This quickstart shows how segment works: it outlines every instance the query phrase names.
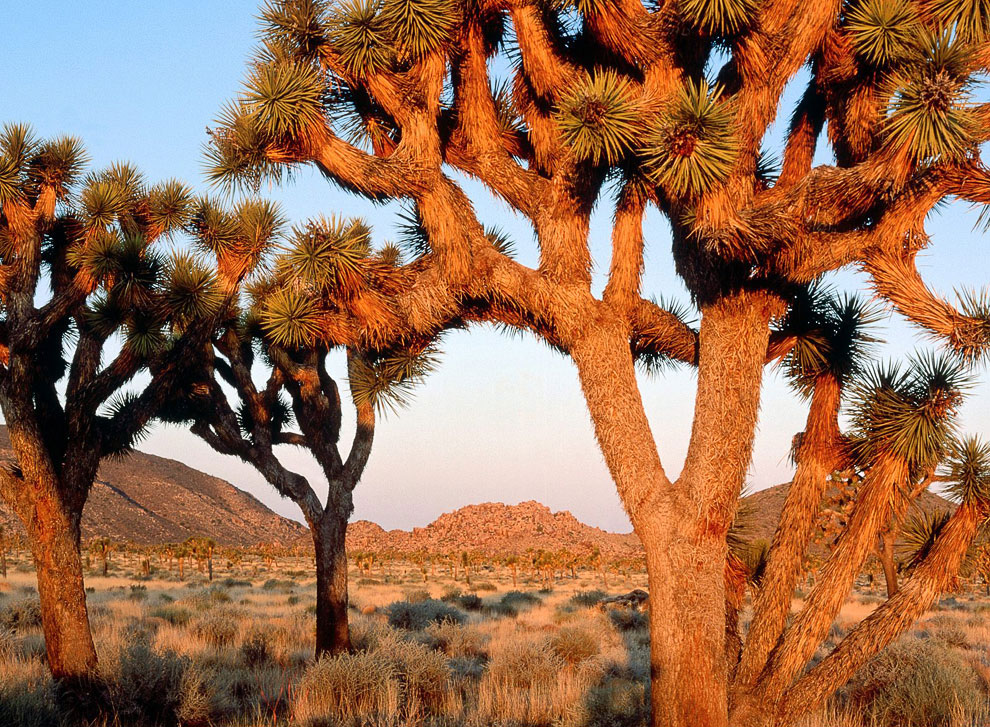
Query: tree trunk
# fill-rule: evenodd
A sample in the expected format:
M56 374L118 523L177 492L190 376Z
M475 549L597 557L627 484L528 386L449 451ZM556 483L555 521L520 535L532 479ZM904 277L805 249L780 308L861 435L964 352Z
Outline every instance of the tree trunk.
M81 559L79 550L80 536L79 517L66 512L53 498L42 498L35 506L35 522L37 526L30 531L32 551L37 574L37 579L48 665L53 676L59 681L86 681L97 665L97 656L89 625Z
M348 585L347 562L345 543L346 521L328 509L313 527L312 533L314 542L317 580L316 629L316 656L346 652L350 650L350 642L348 624Z
M890 531L881 534L881 560L884 572L886 585L887 597L890 598L898 592L898 579L894 554L894 534Z

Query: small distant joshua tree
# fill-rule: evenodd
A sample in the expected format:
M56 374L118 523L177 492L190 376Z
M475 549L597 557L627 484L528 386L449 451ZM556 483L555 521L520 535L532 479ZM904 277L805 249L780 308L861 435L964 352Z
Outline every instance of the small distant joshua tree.
M237 292L240 303L221 321L200 358L202 367L187 384L188 397L175 403L162 415L177 421L192 421L192 431L220 453L237 457L254 466L279 493L299 505L314 542L317 579L316 655L348 651L346 527L353 510L353 494L370 456L376 423L376 411L406 405L413 385L429 371L436 360L432 346L419 340L391 349L368 350L336 343L321 335L342 313L323 307L323 300L341 301L341 308L363 310L371 318L384 307L383 299L397 289L398 250L389 245L377 251L372 248L369 229L359 220L318 219L291 230L281 243L276 244L285 223L275 206L249 201L231 214L237 224L263 229L273 255L259 262L250 281ZM328 371L327 360L335 348L347 355L347 382L356 417L354 439L345 453L339 448L344 409L338 384ZM329 490L324 504L307 478L283 464L281 446L303 447L317 461ZM206 240L217 252L223 249L223 240ZM256 380L257 370L265 371L263 381Z
M263 40L241 96L228 107L211 137L211 175L217 182L252 187L311 163L335 184L371 200L408 200L408 243L418 253L395 273L405 282L383 308L340 302L334 289L299 313L328 344L385 348L479 319L531 331L573 359L606 463L645 550L651 593L652 724L672 727L789 724L820 703L913 621L949 582L989 503L988 466L980 447L953 443L951 422L959 402L961 375L947 359L920 358L908 368L843 369L841 351L822 347L850 340L840 327L856 322L857 306L836 298L801 312L823 275L850 266L865 270L876 294L962 359L980 357L990 341L990 300L971 292L952 303L929 290L914 263L927 244L925 216L945 198L990 204L990 174L979 156L980 145L990 139L990 106L972 101L971 90L990 65L990 11L985 0L860 0L814 3L785 0L578 1L504 0L271 0L262 8ZM732 617L739 579L729 567L727 536L750 463L764 367L782 360L811 402L797 467L756 602L752 635L740 646ZM879 533L896 521L913 487L941 461L961 504L897 592L819 664L806 669ZM698 367L696 403L686 460L676 480L663 468L637 385L636 364L655 369L674 361ZM863 475L849 519L803 610L788 625L787 610L821 498L835 471L853 468ZM671 226L673 263L691 297L694 314L643 296L644 216L652 206ZM460 179L476 178L531 224L540 250L537 268L523 266L481 220ZM608 205L612 215L611 258L603 290L593 284L589 221L596 206ZM778 164L762 143L781 113L791 116ZM841 434L834 414L850 404L855 427ZM794 108L781 108L789 81L801 90ZM834 364L805 359L828 350Z
M191 354L205 338L224 299L214 273L183 254L167 254L157 242L195 222L201 213L187 186L172 181L150 186L130 164L115 164L102 171L85 173L86 154L76 138L36 139L26 126L6 125L0 131L0 407L9 430L15 460L0 470L0 496L24 527L36 567L48 666L71 696L73 684L86 681L98 661L88 623L80 550L80 519L101 459L127 453L167 396ZM133 392L138 373L150 378Z

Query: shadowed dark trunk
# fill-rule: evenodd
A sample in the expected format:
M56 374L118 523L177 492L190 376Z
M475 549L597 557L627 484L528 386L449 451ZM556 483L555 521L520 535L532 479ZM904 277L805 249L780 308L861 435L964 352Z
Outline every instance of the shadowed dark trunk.
M317 580L316 629L316 655L344 653L351 649L348 624L348 590L347 560L345 546L346 518L342 519L332 512L326 512L312 530L314 543Z

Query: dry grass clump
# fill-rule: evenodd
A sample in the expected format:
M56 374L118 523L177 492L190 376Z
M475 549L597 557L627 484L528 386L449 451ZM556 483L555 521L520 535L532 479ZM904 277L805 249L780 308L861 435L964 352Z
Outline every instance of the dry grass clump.
M0 725L7 725L19 727L54 727L61 723L61 717L56 706L54 684L48 671L41 659L16 654L12 648L0 654Z
M560 629L550 636L547 643L551 651L568 664L574 665L598 655L601 650L599 639L595 634L580 626L568 626Z
M472 626L446 621L442 623L429 625L426 630L427 642L429 646L451 658L478 658L487 659L488 655L487 647L491 637Z
M403 601L394 602L385 609L389 626L409 630L422 630L432 623L442 623L446 621L457 623L464 623L465 617L463 612L442 601L433 599L428 599L414 603Z
M920 640L912 638L895 643L870 662L850 683L848 691L851 705L867 719L882 725L897 725L901 727L954 727L960 714L979 716L986 717L986 699L976 673L959 653L938 640Z
M234 614L221 610L212 610L193 624L193 633L198 637L215 648L222 648L232 644L239 631L239 620Z
M293 717L302 725L321 725L330 723L392 725L417 723L427 718L455 714L460 708L459 700L452 690L452 673L443 655L425 646L392 638L383 640L374 650L323 658L307 669L297 688L293 705Z
M0 610L0 628L16 631L40 627L42 622L40 602L37 596L28 596L5 604Z
M545 724L561 719L566 713L569 705L562 703L560 692L564 675L565 662L543 642L520 641L507 644L493 655L479 684L478 710L481 717L493 721L499 720L530 725Z
M170 651L157 652L146 641L139 640L122 649L115 663L102 663L101 670L114 714L126 724L178 724L181 715L191 712L189 703L199 701L189 698L195 696L196 688L200 680L194 672L191 660Z

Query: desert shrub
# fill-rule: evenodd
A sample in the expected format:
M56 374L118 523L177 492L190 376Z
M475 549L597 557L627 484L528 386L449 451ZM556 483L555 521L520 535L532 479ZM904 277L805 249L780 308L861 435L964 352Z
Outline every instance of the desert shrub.
M609 595L602 590L589 590L587 591L580 591L574 594L568 601L569 605L580 608L584 608L593 607L597 605Z
M240 649L242 659L247 666L251 668L255 668L268 664L272 659L272 651L269 637L267 633L256 630L251 632L243 642Z
M462 623L465 619L463 612L439 600L431 599L417 603L411 603L404 601L394 602L385 609L389 625L395 628L400 628L408 630L422 630L431 623L440 623L447 621Z
M0 725L9 725L13 727L56 727L65 723L57 707L54 684L47 669L43 665L41 659L32 659L9 657L0 662Z
M122 650L119 655L115 670L105 675L109 696L113 711L123 724L177 724L179 720L179 711L183 701L183 688L186 672L192 668L189 658L168 650L160 652L153 650L147 641L138 639Z
M193 631L197 636L216 648L221 648L230 644L237 635L239 628L238 621L232 614L222 611L211 611L194 624Z
M542 602L542 599L537 593L514 590L506 593L500 598L499 603L515 608L517 610L536 605Z
M598 655L600 651L600 646L596 637L583 627L576 626L562 628L547 638L547 644L551 651L568 664L574 665Z
M442 655L421 645L392 639L375 650L322 658L306 670L295 693L293 712L296 720L303 725L324 724L331 720L373 723L403 720L410 722L427 715L436 715L449 711L452 698L450 691L451 671Z
M565 669L565 663L542 642L516 641L505 645L493 654L479 683L478 702L479 716L483 719L499 723L548 724L557 722L573 707L560 698L560 675Z
M300 602L299 596L295 595L290 595L286 600L287 605L291 606L296 605ZM315 605L314 608L314 614L315 612Z
M29 597L17 600L3 606L0 610L0 628L16 631L42 627L42 620L40 602L37 597Z
M150 617L162 619L174 626L185 626L190 622L192 615L188 609L175 605L168 604L151 609L149 612Z
M252 581L236 579L232 577L228 577L219 583L225 588L248 587L252 587L253 585Z
M356 585L361 586L370 586L381 585L381 581L376 579L368 578L361 578L356 581Z
M633 609L623 608L617 608L608 610L608 615L611 622L616 629L620 631L630 631L647 628L647 618L644 613Z
M477 595L473 593L465 594L458 597L455 602L456 605L466 611L479 611L483 609L484 604L481 598Z
M447 621L447 622L430 624L425 630L431 647L452 658L487 658L487 647L490 636L470 626L466 626Z
M497 618L504 617L513 618L518 615L518 611L517 607L502 600L486 603L482 606L482 613L491 618Z
M488 581L477 581L473 583L473 586L476 591L493 592L498 590L496 586L492 582Z
M321 658L305 671L297 687L293 705L293 713L296 721L305 725L325 724L329 719L367 721L383 715L397 715L400 701L400 685L395 676L393 663L374 652L359 652Z
M432 599L428 591L419 589L411 591L406 594L406 601L413 604L421 603Z
M959 654L938 641L904 640L892 645L866 665L849 685L849 698L854 707L863 713L865 717L879 724L894 724L906 727L948 727L953 723L953 713L961 710L968 715L976 716L982 708L983 699L977 675Z
M455 602L462 594L461 589L455 586L446 586L443 590L440 600L447 602Z
M147 587L143 585L131 585L128 596L129 599L135 601L144 601L147 597Z
M400 680L403 688L401 690L402 703L399 714L408 721L413 721L423 716L443 714L449 709L451 696L449 690L451 683L452 673L445 656L423 645L404 641L396 641L392 643L383 643L376 653L392 661L393 672Z
M631 680L626 678L614 678L605 680L589 689L578 708L577 724L581 727L639 727L649 722L650 706L648 681Z
M292 580L273 579L269 579L262 585L262 589L268 591L276 591L288 593L294 590L295 584Z

